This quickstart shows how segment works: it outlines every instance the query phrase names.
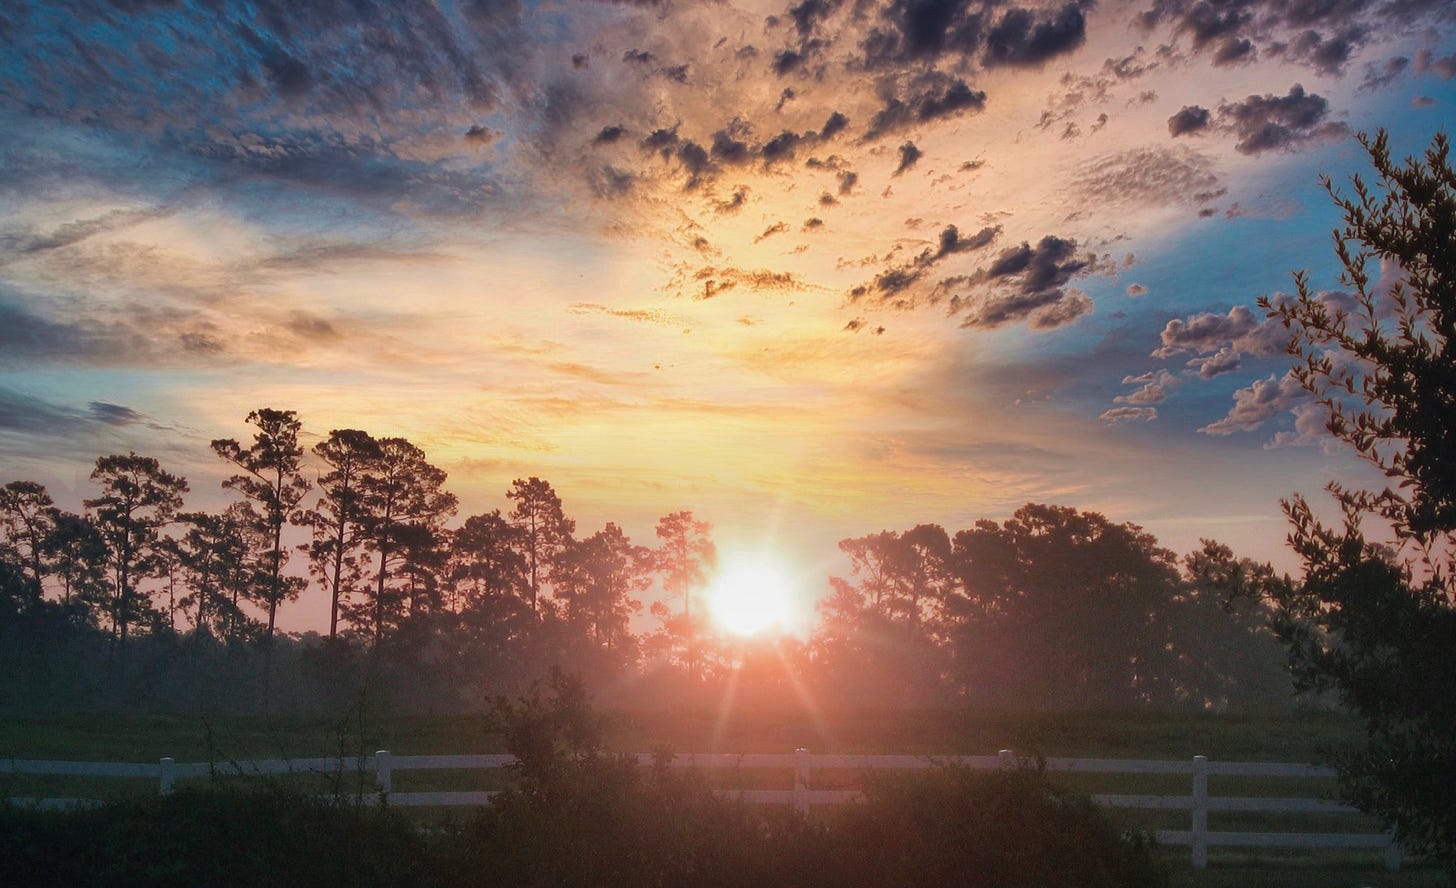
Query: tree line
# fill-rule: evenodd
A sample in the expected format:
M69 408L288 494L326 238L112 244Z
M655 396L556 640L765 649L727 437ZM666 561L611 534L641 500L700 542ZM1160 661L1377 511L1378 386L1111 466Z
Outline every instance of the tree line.
M267 700L280 610L306 593L328 598L329 630L284 642L338 682L392 670L398 683L435 686L438 699L470 697L469 688L515 689L557 667L589 676L593 684L690 695L703 684L750 678L745 691L771 697L809 686L822 696L863 704L973 702L1012 705L1244 704L1282 702L1290 691L1260 603L1222 595L1229 572L1254 568L1213 542L1181 561L1141 528L1071 508L1029 504L1005 522L984 521L953 534L934 524L842 540L850 573L831 578L809 637L748 644L716 633L699 599L717 560L711 526L689 511L674 511L657 522L655 548L633 542L616 522L581 537L551 483L536 477L515 480L505 494L509 507L463 517L442 471L414 443L353 429L333 430L306 452L296 412L263 407L247 415L252 440L216 439L210 447L232 472L221 484L235 498L216 512L186 510L187 481L138 453L100 457L90 477L97 491L78 515L58 508L42 484L16 480L0 488L0 623L12 655L54 673L56 650L85 648L102 671L126 673L131 649L169 650L184 641L230 663L255 659ZM189 661L173 650L174 669Z

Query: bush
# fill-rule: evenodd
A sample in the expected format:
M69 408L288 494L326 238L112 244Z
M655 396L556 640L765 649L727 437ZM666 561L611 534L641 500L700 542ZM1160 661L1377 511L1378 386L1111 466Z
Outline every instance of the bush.
M1136 833L1121 833L1087 797L1052 787L1038 769L986 773L951 767L916 774L873 779L867 787L865 800L833 813L813 852L812 884L849 886L970 884L982 888L1033 886L1040 888L1103 888L1164 885L1167 879L1153 858L1151 841Z
M92 810L59 813L0 806L0 884L34 886L296 886L406 886L426 884L421 872L424 843L408 821L384 808L335 804L269 785L251 788L178 792L172 795L116 803Z

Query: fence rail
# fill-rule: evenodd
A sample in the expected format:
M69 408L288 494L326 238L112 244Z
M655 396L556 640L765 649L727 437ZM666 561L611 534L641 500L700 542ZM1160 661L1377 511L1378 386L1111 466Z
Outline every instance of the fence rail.
M1285 763L1211 762L1202 755L1185 761L1072 758L1049 758L1041 762L1047 771L1102 774L1187 775L1192 779L1190 795L1093 794L1093 801L1109 807L1190 812L1190 829L1157 831L1159 843L1189 846L1192 867L1206 867L1208 847L1351 848L1383 848L1385 868L1394 873L1400 866L1400 848L1393 834L1285 832L1270 833L1215 831L1208 829L1208 812L1339 814L1359 813L1353 807L1325 798L1210 796L1208 777L1333 778L1334 770L1314 765ZM474 806L487 804L494 791L393 792L393 775L401 771L501 769L517 762L511 754L397 756L384 749L366 757L258 760L226 763L177 763L169 756L156 763L105 763L37 760L0 760L0 771L14 775L148 779L156 781L162 795L172 792L176 779L206 777L216 773L254 775L372 773L379 796L396 806ZM1019 758L1010 750L982 756L922 756L851 754L811 754L805 748L790 754L688 754L675 756L670 763L675 768L764 770L793 770L792 790L724 789L719 793L746 803L790 805L805 813L814 805L840 804L861 797L859 790L812 789L812 771L914 770L949 765L979 770L1017 768ZM59 809L100 803L87 799L12 797L10 803ZM639 765L652 764L653 754L636 754Z

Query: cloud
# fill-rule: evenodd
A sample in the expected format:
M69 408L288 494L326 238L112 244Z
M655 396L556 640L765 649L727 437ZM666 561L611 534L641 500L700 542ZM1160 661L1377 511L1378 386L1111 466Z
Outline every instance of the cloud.
M1388 58L1382 65L1371 61L1365 65L1365 74L1360 87L1362 91L1375 91L1388 87L1405 74L1410 67L1412 61L1404 55Z
M567 309L574 314L600 314L631 321L657 324L676 328L686 325L687 321L683 316L655 309L630 309L618 308L596 303L575 303Z
M1249 386L1235 391L1233 396L1235 403L1225 417L1198 430L1203 433L1220 436L1227 436L1239 431L1255 431L1265 422L1277 415L1309 401L1309 395L1291 374L1287 373L1281 379L1271 374L1267 379L1257 380Z
M1222 374L1238 370L1241 365L1241 353L1228 346L1222 346L1214 355L1195 358L1188 361L1187 366L1197 368L1199 378L1209 379Z
M1078 168L1076 189L1082 199L1102 205L1172 206L1200 203L1224 194L1223 185L1214 171L1215 166L1210 157L1184 147L1151 146L1120 151L1093 157Z
M146 417L133 409L122 405L99 401L92 401L88 406L89 414L91 418L106 425L119 426L131 425L145 421Z
M1321 96L1306 92L1301 84L1294 84L1287 95L1250 95L1241 102L1221 103L1219 107L1219 123L1237 136L1236 150L1248 155L1291 148L1309 140L1337 138L1349 134L1348 126L1339 122L1326 122L1329 102Z
M701 288L693 298L700 300L712 299L740 286L760 292L784 293L805 290L805 285L794 273L760 269L746 269L729 266L699 268L693 275L694 285Z
M988 33L983 61L986 66L1035 67L1082 45L1086 35L1086 23L1081 7L1075 3L1068 3L1050 19L1039 19L1037 14L1025 8L1013 8L1007 11Z
M1240 354L1267 356L1283 353L1289 334L1275 317L1260 322L1248 306L1235 306L1225 315L1209 312L1201 312L1184 319L1169 320L1160 334L1161 344L1151 356L1164 358L1187 352L1208 353L1227 347Z
M900 160L892 176L898 176L914 167L923 154L913 142L906 141L899 148Z
M1429 49L1423 49L1417 52L1414 69L1419 74L1430 73L1444 80L1456 79L1456 53L1446 56L1434 56Z
M986 102L986 92L972 89L964 80L938 71L928 71L915 76L901 91L892 84L883 87L883 106L872 118L863 138L868 141L915 126L982 110Z
M1126 289L1126 294L1130 297L1136 297L1144 295L1148 292L1148 287L1136 282L1129 285Z
M1109 409L1100 414L1100 420L1113 425L1129 421L1150 421L1156 418L1159 412L1153 407L1132 407L1124 406Z
M872 295L882 302L889 300L899 300L901 307L908 307L916 301L905 296L919 282L923 280L932 267L953 255L982 249L994 242L1001 232L1000 226L986 226L970 237L963 237L956 225L948 225L942 230L934 247L926 247L909 262L890 266L880 273L868 284L855 287L850 293L851 300L857 300L865 296ZM963 279L953 279L935 288L938 290Z
M1123 384L1140 384L1140 388L1129 394L1119 395L1114 398L1115 403L1144 406L1160 403L1166 399L1169 390L1177 385L1177 378L1165 370L1136 375L1123 378Z
M1208 109L1198 106L1184 106L1181 110L1168 118L1167 124L1170 135L1175 138L1182 135L1201 132L1208 127L1210 120L1210 113Z
M1085 294L1064 288L1074 277L1095 270L1098 262L1090 254L1078 255L1076 241L1046 235L1034 246L1026 242L1002 251L992 263L966 278L966 282L984 291L966 296L957 295L951 299L951 311L962 316L961 326L967 328L991 329L1025 320L1032 329L1052 329L1068 324L1093 310L1093 303Z

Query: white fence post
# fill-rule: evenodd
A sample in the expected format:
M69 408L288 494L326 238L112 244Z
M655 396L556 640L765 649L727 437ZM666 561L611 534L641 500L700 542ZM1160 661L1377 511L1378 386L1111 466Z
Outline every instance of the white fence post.
M1015 755L1013 751L1009 749L1000 749L998 752L999 765L1002 770L1014 770L1017 764Z
M389 750L378 750L375 754L375 760L376 782L379 788L381 802L392 791L391 756Z
M1207 865L1208 831L1208 760L1206 756L1196 755L1193 760L1192 818L1191 831L1191 861L1194 869L1204 869Z
M1401 851L1396 831L1392 829L1389 835L1389 841L1384 850L1384 866L1387 872L1395 873L1399 871L1401 863Z
M159 774L160 794L165 796L171 794L173 790L174 780L174 759L171 757L162 757L159 762Z
M800 747L795 750L796 757L795 778L793 793L793 805L799 813L807 815L809 808L808 792L810 785L810 749Z

